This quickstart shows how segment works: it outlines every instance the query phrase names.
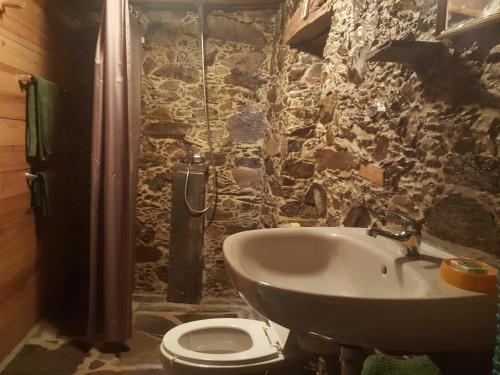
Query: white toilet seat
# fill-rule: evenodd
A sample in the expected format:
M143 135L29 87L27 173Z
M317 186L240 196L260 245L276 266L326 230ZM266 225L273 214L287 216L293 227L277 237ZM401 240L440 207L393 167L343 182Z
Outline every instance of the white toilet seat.
M219 318L217 319L211 319L195 321L177 326L166 333L162 341L162 351L179 360L201 366L234 366L238 367L247 365L250 366L282 359L280 342L279 337L275 331L265 323L260 321L246 319L226 318ZM211 330L216 330L218 329L240 331L244 335L246 334L251 340L248 349L237 352L230 353L216 354L199 351L191 350L182 345L180 341L184 337L191 334L195 335Z

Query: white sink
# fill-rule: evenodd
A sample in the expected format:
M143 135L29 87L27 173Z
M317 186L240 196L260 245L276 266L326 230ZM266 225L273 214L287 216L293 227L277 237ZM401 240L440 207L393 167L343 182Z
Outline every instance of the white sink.
M439 270L441 259L454 256L424 243L421 249L422 258L416 260L405 257L398 242L381 237L373 238L366 234L366 228L289 228L283 229L266 229L243 232L229 236L224 243L224 255L227 268L234 285L255 309L269 319L287 328L325 335L335 339L340 344L394 350L417 352L475 350L487 350L494 348L496 299L485 294L466 291L452 286L440 279Z

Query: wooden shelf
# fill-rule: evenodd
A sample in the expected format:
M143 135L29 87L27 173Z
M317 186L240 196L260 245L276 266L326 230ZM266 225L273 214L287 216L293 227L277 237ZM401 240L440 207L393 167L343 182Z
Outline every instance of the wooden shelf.
M283 0L203 0L204 6L208 9L234 9L259 9L278 8ZM173 8L171 9L197 9L197 4L192 0L130 0L130 4L153 9ZM103 0L63 0L69 3L77 11L97 11L101 10Z
M282 0L204 0L203 3L206 6L212 8L223 7L240 7L263 8L275 8L279 6ZM184 6L195 7L196 3L191 0L131 0L131 3L136 5L151 6Z
M467 22L467 23L461 26L453 27L445 30L440 33L436 38L440 40L452 37L468 32L479 29L499 23L500 23L500 11L487 17L481 18Z
M303 8L306 2L303 2L289 22L285 30L284 39L286 43L296 49L322 57L331 24L332 16L331 6L327 3L311 12L308 15L305 19L302 18Z
M386 43L380 47L369 52L366 57L366 61L392 62L416 64L423 61L428 61L428 59L434 59L445 51L442 43L429 41L413 41L393 40Z

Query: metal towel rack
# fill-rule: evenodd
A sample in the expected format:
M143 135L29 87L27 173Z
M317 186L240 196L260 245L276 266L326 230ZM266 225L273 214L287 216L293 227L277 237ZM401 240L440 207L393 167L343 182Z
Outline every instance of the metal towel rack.
M16 75L16 78L22 87L23 88L27 88L29 85L33 80L33 75L31 74L18 74L20 75ZM62 88L62 90L64 93L68 92L68 89L66 88Z
M24 175L27 181L29 182L33 182L38 179L38 175L27 172L25 172Z
M17 80L18 80L21 85L26 86L30 84L33 76L30 74L22 74L20 75L16 75Z

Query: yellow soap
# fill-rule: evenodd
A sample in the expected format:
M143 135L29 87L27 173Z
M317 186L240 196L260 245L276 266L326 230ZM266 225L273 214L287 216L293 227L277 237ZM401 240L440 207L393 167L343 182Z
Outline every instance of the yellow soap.
M472 291L490 294L496 294L496 281L497 269L483 262L467 258L453 258L444 260L443 260L440 267L440 275L443 280L459 288Z

